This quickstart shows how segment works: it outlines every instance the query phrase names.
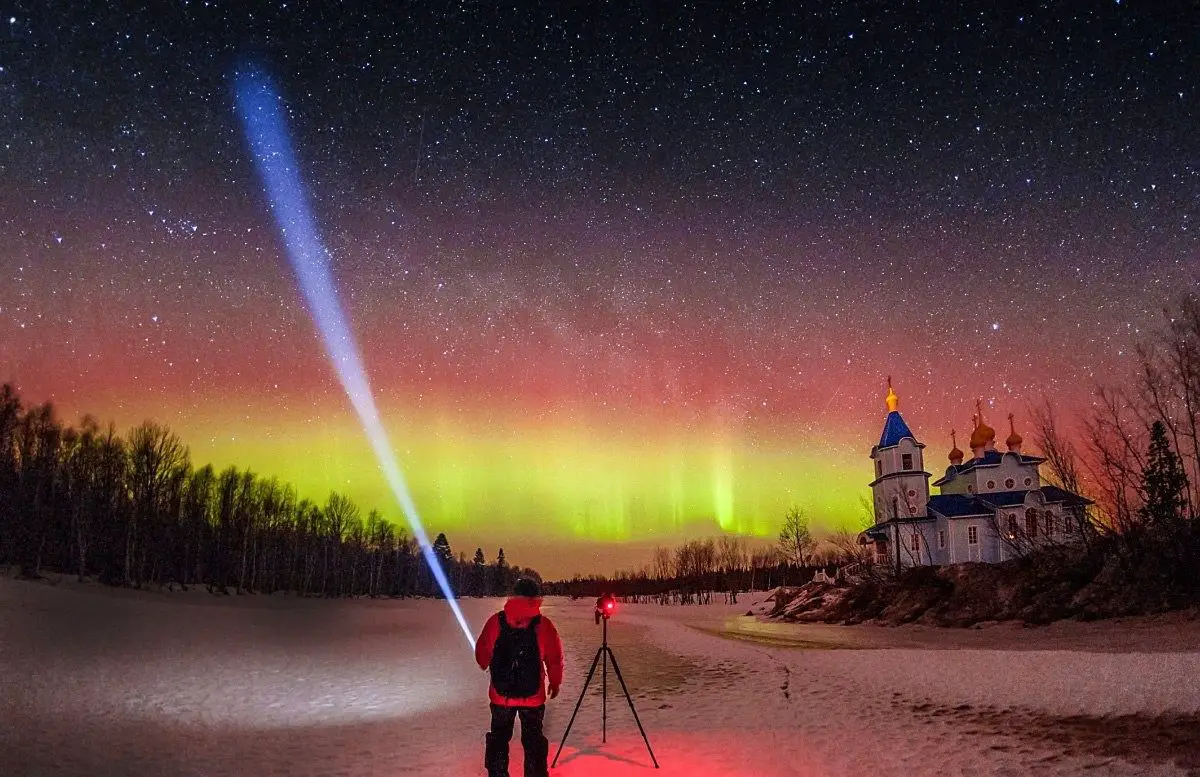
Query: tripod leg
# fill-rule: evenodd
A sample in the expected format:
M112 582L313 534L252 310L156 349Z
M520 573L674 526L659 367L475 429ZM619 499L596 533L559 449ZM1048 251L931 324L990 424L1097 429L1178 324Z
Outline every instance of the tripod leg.
M607 719L607 660L602 658L602 743L606 743Z
M642 736L655 768L660 768L649 742L648 737L641 722L620 670L614 654L610 648L604 647L603 650L607 651L609 660L611 661L616 675L619 681L636 723Z
M598 649L592 663L578 700L566 729L562 737L554 758L551 764L552 769L556 765L557 761L578 713L590 683L593 677L599 661L601 660L604 653L604 647Z

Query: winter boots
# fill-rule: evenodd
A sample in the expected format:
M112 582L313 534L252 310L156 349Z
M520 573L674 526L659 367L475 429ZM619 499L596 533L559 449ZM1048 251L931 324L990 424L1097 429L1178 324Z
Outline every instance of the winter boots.
M522 738L524 753L524 777L548 777L548 758L549 742L540 730L533 736L527 736L523 728Z

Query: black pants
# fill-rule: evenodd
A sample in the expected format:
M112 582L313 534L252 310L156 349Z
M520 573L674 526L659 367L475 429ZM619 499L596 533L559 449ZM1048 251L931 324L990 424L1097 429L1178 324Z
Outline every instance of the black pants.
M508 777L509 745L513 733L516 717L521 716L521 738L524 754L524 777L546 777L548 773L548 754L549 744L543 732L545 706L529 707L508 707L491 704L491 731L486 735L485 764L489 777Z

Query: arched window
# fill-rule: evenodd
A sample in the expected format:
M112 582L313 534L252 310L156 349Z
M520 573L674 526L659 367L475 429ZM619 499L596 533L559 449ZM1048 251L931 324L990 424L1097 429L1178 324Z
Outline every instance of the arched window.
M1032 508L1027 509L1025 514L1026 524L1026 534L1031 538L1036 538L1038 530L1038 518L1037 511Z
M911 544L913 552L919 553L921 549L921 535L914 531L912 536L912 540Z
M1016 517L1014 514L1008 514L1008 524L1007 529L1009 538L1012 539L1016 537L1018 529Z
M892 517L894 518L899 516L899 500L898 496L893 496L892 503Z

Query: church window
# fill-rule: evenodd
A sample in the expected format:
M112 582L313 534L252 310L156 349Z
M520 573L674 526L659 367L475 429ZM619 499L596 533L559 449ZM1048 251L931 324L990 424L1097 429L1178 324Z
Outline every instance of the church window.
M1024 485L1028 487L1032 485L1032 478L1028 477L1027 476L1024 480Z
M1017 523L1016 516L1012 514L1008 514L1008 534L1010 539L1015 538L1017 533Z
M1032 508L1026 509L1026 534L1031 538L1037 537L1038 525L1037 511Z
M1044 536L1051 537L1055 534L1054 518L1053 513L1047 511L1043 517Z
M967 489L969 493L973 493L975 492L975 488L973 484L968 484Z
M993 480L988 480L986 484L986 488L989 490L994 490L995 488L995 481Z
M1014 488L1015 484L1015 480L1012 478L1007 478L1005 481L1005 488L1010 490Z
M1072 515L1068 514L1064 515L1063 524L1063 534L1071 534L1074 530L1074 520Z
M978 526L968 526L968 544L973 545L978 545Z
M912 540L911 545L913 551L919 553L921 549L921 541L920 543L921 535L918 533L914 532L912 536Z
M876 476L877 478L882 476L882 460L876 460L875 464Z
M913 469L913 454L902 454L902 470L908 471Z
M916 491L912 489L908 490L907 495L911 498L915 498L916 496Z
M938 545L939 549L946 549L946 530L939 530L938 535Z
M899 513L899 498L893 495L892 504L892 508L893 518L898 517Z

